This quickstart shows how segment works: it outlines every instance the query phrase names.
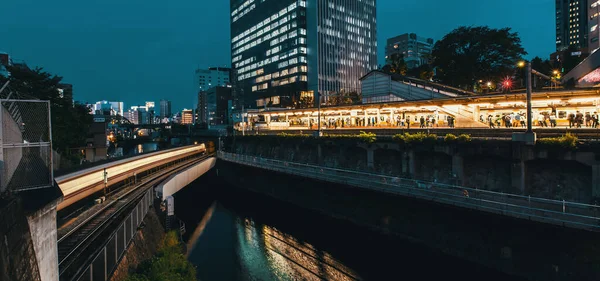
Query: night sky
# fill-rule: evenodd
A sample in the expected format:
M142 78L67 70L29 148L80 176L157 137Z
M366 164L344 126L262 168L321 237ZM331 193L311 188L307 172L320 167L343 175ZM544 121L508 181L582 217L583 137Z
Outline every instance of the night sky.
M196 102L193 74L196 67L228 66L230 62L229 27L229 0L180 0L176 1L136 0L123 1L109 0L63 0L57 1L25 0L4 0L0 6L0 50L11 54L13 59L24 60L31 66L41 66L50 72L64 77L64 81L74 84L75 99L84 102L94 102L100 100L117 100L125 102L126 107L152 100L169 99L173 101L173 111L192 107ZM460 0L456 1L440 0L378 0L378 22L379 64L383 63L385 41L389 37L404 33L411 32L438 40L451 30L462 25L488 25L495 28L511 27L520 34L524 45L530 57L539 56L546 58L555 50L555 13L554 0Z

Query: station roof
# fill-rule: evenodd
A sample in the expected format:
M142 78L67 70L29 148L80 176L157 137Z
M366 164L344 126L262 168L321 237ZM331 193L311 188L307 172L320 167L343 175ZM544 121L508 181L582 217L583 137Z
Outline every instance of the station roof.
M373 109L394 108L415 108L433 106L470 105L480 105L495 104L500 109L504 107L508 108L515 104L524 104L526 100L526 93L509 93L505 94L497 94L473 96L449 98L408 101L391 102L357 105L322 107L320 111L356 111ZM559 105L578 104L600 99L600 90L595 90L585 89L587 90L565 91L542 92L532 93L532 101L553 103ZM290 109L284 110L280 109L266 110L250 113L264 115L273 114L277 115L286 114L295 114L314 111L318 108L305 108L303 109Z

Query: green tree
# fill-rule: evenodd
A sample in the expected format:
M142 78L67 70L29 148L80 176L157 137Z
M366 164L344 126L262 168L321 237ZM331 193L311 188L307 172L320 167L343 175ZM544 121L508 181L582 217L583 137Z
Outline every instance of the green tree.
M494 29L485 26L481 27L459 27L448 34L435 44L432 54L433 61L432 65L437 68L437 79L443 83L456 87L472 90L478 80L502 80L503 77L512 76L515 70L515 64L527 53L521 45L521 40L516 32L511 32L511 28Z
M81 147L85 146L86 136L93 119L88 108L84 105L79 103L75 103L68 97L61 97L58 90L62 77L51 74L38 67L33 69L21 66L9 66L8 69L11 74L9 78L10 82L10 89L18 94L16 96L23 96L32 97L37 99L50 101L51 107L52 140L54 150L62 154L69 154L69 149ZM2 77L0 80L3 83L7 78Z
M163 281L167 280L172 281L196 281L196 269L186 258L183 254L183 250L175 231L167 233L160 246L157 255L151 259L143 262L138 268L136 273L129 276L125 281Z
M418 67L408 70L407 75L408 76L417 78L428 81L432 79L434 75L434 74L433 70L429 64L425 64Z
M387 59L386 64L382 70L385 72L390 73L405 75L407 74L407 67L406 63L402 54L396 53L395 54L391 54Z

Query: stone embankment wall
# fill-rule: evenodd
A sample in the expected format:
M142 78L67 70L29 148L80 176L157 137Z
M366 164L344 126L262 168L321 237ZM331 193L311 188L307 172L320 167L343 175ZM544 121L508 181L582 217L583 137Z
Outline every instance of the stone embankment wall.
M31 233L21 200L15 197L0 200L0 280L23 281L41 281L41 278Z
M555 147L533 146L526 146L509 141L489 140L473 140L467 143L438 141L434 143L402 144L390 139L377 141L370 144L354 139L321 140L312 138L299 138L276 136L251 136L231 138L227 140L225 149L231 152L268 158L340 168L373 172L388 175L457 185L494 191L518 194L529 196L588 203L600 202L600 149L596 146L582 146L576 149L564 149Z

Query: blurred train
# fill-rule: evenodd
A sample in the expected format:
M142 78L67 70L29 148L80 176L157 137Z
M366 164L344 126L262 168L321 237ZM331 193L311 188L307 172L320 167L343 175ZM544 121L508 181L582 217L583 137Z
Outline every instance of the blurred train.
M177 148L145 154L101 165L59 177L55 179L64 195L63 202L59 204L58 209L59 211L91 195L103 190L107 186L118 184L123 182L149 170L185 157L208 153L206 147L204 143L201 144Z

